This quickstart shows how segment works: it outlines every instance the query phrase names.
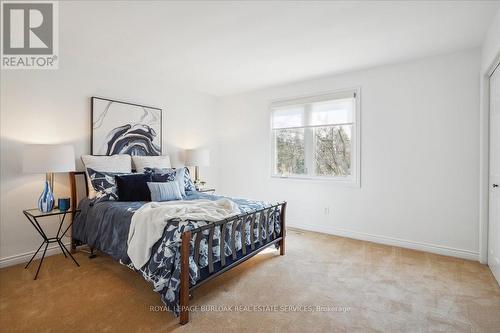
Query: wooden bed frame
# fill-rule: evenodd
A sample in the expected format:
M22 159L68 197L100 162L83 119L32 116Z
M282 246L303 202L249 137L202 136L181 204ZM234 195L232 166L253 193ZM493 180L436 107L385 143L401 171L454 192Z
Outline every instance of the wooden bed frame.
M287 202L281 202L274 205L219 221L194 229L183 232L181 236L181 267L179 304L180 316L180 324L185 325L189 320L189 305L190 293L205 283L242 263L272 245L279 247L280 255L285 255L285 237L286 231L285 218ZM195 285L190 286L189 269L189 259L191 243L194 242L193 260L200 267L199 258L201 240L208 237L208 266L200 270L201 277ZM84 172L70 172L71 201L74 206L78 202L76 180L76 175L83 175L85 180L85 189L88 196L87 179ZM244 240L248 235L245 227L246 223L250 223L250 244L243 246L240 251L236 251L236 239L235 234L238 230ZM221 237L220 244L220 261L214 263L213 238L216 228L219 228ZM227 242L232 250L232 254L228 256L223 255ZM71 235L71 245L72 251L76 251L76 242ZM263 239L263 230L269 230L271 223L273 232L266 232L266 238ZM275 223L280 223L280 234L275 232ZM229 231L231 235L231 242L227 241L225 236ZM253 231L256 226L258 230L258 238L256 239ZM279 222L272 218L279 212Z

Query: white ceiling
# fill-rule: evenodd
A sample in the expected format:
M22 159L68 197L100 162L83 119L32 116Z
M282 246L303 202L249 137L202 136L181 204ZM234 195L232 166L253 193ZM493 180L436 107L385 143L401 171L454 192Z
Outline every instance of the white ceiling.
M98 59L120 69L139 71L143 74L160 76L203 92L218 96L236 93L294 81L450 52L480 46L490 23L500 5L499 1L395 1L303 2L299 1L255 2L145 2L111 2L65 2L60 5L61 55L67 52Z

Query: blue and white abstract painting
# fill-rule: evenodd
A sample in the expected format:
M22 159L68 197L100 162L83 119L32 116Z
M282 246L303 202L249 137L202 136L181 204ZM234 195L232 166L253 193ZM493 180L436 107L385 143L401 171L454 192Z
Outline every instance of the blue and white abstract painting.
M92 97L92 155L105 155L124 154L146 156L154 156L161 155L161 109L122 102L94 97Z

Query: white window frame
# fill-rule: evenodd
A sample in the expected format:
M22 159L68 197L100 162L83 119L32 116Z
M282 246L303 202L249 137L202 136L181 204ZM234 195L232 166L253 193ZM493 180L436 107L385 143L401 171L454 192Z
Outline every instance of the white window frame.
M360 87L325 92L317 94L277 100L271 101L269 108L270 129L271 163L271 177L274 179L289 180L302 180L325 181L348 186L361 187L360 175L361 167L361 91ZM355 108L352 125L351 152L351 175L346 177L340 176L321 176L293 174L282 175L274 173L276 162L276 156L275 151L276 143L275 132L272 126L272 121L273 109L283 106L319 102L339 98L338 96L352 93L353 93L355 101ZM306 150L314 148L312 132L313 125L306 128L304 136L304 143ZM312 162L306 153L305 160L307 170L313 167Z

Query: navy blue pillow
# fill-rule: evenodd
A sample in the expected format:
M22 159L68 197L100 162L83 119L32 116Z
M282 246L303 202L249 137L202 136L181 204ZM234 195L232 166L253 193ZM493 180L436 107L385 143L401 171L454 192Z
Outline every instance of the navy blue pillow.
M118 201L151 201L151 194L147 183L152 181L152 177L151 174L145 173L136 173L138 174L116 175L115 178L117 189Z

